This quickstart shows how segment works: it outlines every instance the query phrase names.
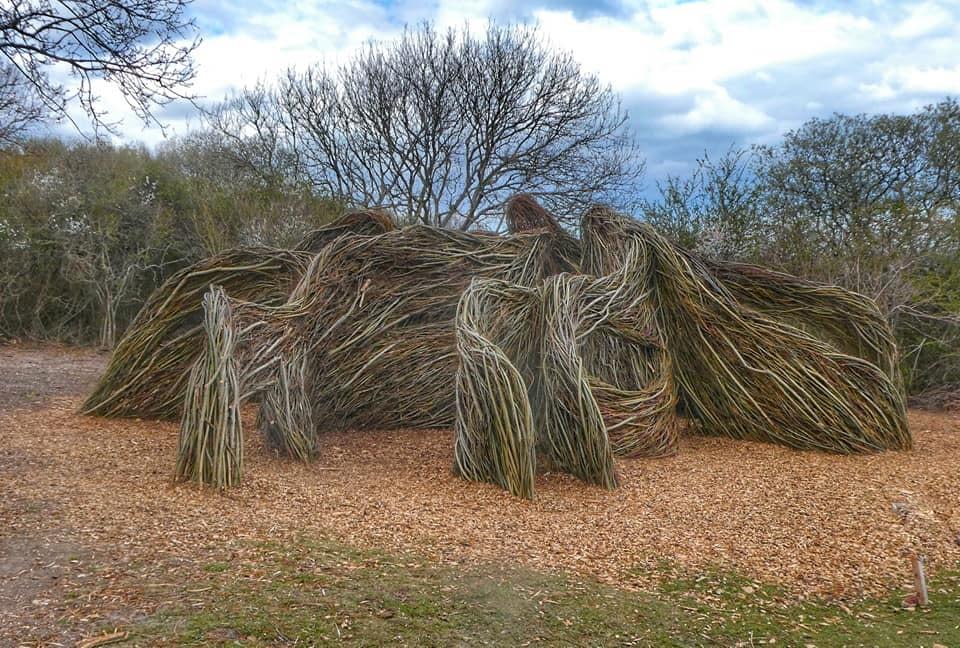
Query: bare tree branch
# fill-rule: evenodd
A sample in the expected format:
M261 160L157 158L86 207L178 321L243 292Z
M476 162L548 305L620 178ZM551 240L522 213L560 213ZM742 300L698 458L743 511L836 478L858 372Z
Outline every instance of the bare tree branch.
M31 88L19 73L17 69L8 65L0 65L0 147L12 145L22 141L32 126L46 117L48 113L46 105L33 93Z
M237 150L247 153L252 167L273 168L267 150L282 155L287 169L321 192L352 203L388 207L405 219L464 229L498 218L508 197L522 190L536 195L557 213L576 217L585 205L597 201L617 203L636 193L643 166L616 94L594 76L584 73L570 55L549 50L532 28L489 26L481 36L472 35L466 30L440 33L423 23L391 43L373 43L335 70L314 65L301 72L291 70L271 88L263 84L247 89L212 112L211 125L237 142Z
M117 124L109 122L94 89L95 80L103 80L118 88L135 114L143 120L164 127L153 111L175 99L192 99L186 92L195 77L192 55L200 41L193 21L184 15L190 0L21 0L0 5L0 59L3 63L4 76L32 106L42 105L46 110L33 112L33 119L49 116L72 121L68 113L70 104L79 103L96 128L112 132ZM69 89L51 80L51 70L58 65L65 66L76 80L76 88Z

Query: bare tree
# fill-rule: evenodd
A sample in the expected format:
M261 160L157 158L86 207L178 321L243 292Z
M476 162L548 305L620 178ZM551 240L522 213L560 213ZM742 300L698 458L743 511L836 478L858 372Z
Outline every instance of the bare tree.
M94 88L94 81L101 79L119 88L131 108L141 119L159 124L152 111L172 100L185 97L184 92L195 76L192 55L199 42L193 21L185 17L185 9L190 0L19 0L0 4L0 54L17 78L16 86L29 88L35 100L42 104L51 115L69 119L68 107L78 101L96 128L112 129ZM77 87L69 90L49 76L57 65L65 66L78 81Z
M115 346L118 329L118 313L134 289L139 275L149 270L161 270L161 265L147 265L144 261L152 251L147 249L139 250L137 255L124 260L124 265L117 267L102 239L94 239L95 244L99 244L99 249L78 251L69 248L64 260L66 269L77 282L87 285L95 296L100 312L99 344L101 349L111 349Z
M216 147L220 158L237 169L241 169L267 186L290 185L298 186L309 182L300 166L295 137L291 136L296 127L290 121L290 116L269 88L261 83L251 88L246 88L235 98L207 113L206 117L211 128L200 133L208 148Z
M743 260L755 259L761 246L764 233L760 187L753 174L756 162L755 154L750 150L732 146L718 158L713 158L707 153L697 160L692 174L686 178L672 176L657 184L659 195L658 199L644 202L644 216L662 231L681 244L719 258Z
M5 65L0 65L0 147L11 145L20 141L32 126L43 119L49 113L45 105L39 100L17 70L11 66Z
M452 30L442 33L423 23L390 43L373 43L337 69L314 66L300 72L292 70L274 86L259 85L231 99L215 111L212 124L245 144L255 165L283 159L289 172L305 176L319 192L354 203L389 207L407 219L465 229L482 220L500 219L506 199L519 190L534 194L558 213L576 215L587 202L621 203L634 193L643 168L617 95L594 76L584 73L570 55L549 50L533 28L490 26L482 36Z

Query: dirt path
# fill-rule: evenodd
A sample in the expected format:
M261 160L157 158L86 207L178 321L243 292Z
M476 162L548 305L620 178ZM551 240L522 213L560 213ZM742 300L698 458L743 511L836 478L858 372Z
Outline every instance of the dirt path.
M83 395L92 387L105 365L108 356L104 353L66 347L8 346L0 345L0 412L29 405L42 406L52 397Z
M688 437L674 459L620 461L621 489L609 493L554 473L538 476L536 502L521 501L492 486L459 481L451 474L452 438L450 431L391 431L325 435L318 462L307 466L274 457L253 433L247 436L245 484L224 495L170 483L177 430L176 424L83 417L75 410L105 359L89 351L0 347L0 645L74 639L98 622L121 624L153 613L164 602L144 593L151 583L171 583L195 573L212 558L248 553L252 540L292 540L304 532L393 551L412 550L447 564L490 561L580 572L626 587L650 587L665 563L680 573L717 566L806 595L853 597L894 589L909 579L907 555L916 550L929 556L931 574L960 563L960 416L912 412L916 450L853 458L793 451L771 445Z
M64 503L49 500L41 493L18 487L17 483L28 481L31 474L56 467L54 462L13 442L13 435L22 438L40 432L41 427L9 430L0 424L0 599L0 645L14 644L37 634L45 626L53 627L55 620L48 613L62 598L62 583L72 575L79 575L93 559L92 551L68 539L72 533L52 520ZM67 348L23 346L0 346L0 422L15 411L41 410L52 398L81 395L90 388L103 368L106 356L89 351Z

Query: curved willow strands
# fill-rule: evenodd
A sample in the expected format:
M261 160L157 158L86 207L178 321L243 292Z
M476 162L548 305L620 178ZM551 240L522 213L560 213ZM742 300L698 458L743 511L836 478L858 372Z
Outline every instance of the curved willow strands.
M456 427L454 471L468 479L491 481L520 496L531 497L537 459L608 489L616 485L613 456L663 456L676 452L679 435L678 408L705 433L843 453L911 447L893 337L871 301L851 292L751 266L709 261L669 243L650 227L602 208L590 209L581 220L581 241L567 234L531 196L519 195L506 206L510 236L460 232L421 225L397 229L382 211L354 212L308 236L295 252L260 249L231 251L184 269L154 293L121 343L84 410L107 415L170 416L184 413L178 475L221 486L239 479L236 455L240 401L259 400L259 424L272 448L305 461L315 455L320 431L339 428Z
M281 358L276 366L275 380L266 387L261 397L257 426L263 433L269 446L278 452L295 459L306 462L313 458L317 451L317 438L312 416L312 409L309 399L309 385L307 377L307 357L302 353L296 353L290 358Z
M457 375L457 411L455 465L457 473L468 478L493 482L525 497L533 497L527 486L532 469L528 447L522 444L524 462L506 462L502 458L517 456L518 435L527 441L527 421L533 421L535 451L553 467L589 482L613 489L617 483L613 458L615 454L661 456L675 452L678 432L669 361L659 348L652 355L656 379L636 389L618 389L588 374L582 358L583 340L614 340L622 344L657 344L631 327L619 307L635 305L629 290L611 289L610 281L566 273L548 278L535 290L492 279L475 279L461 298L457 322L457 347L460 363ZM617 325L628 331L621 337Z
M454 325L458 301L473 277L504 278L521 285L535 285L553 271L571 269L556 253L554 236L541 232L503 238L449 231L425 226L414 226L372 237L355 236L341 238L328 245L316 258L282 310L291 328L290 339L304 340L309 346L309 374L314 420L325 428L439 427L452 425L456 417L454 389L457 361Z
M494 280L475 279L460 300L457 321L457 350L460 364L456 375L456 397L457 417L455 429L454 472L465 479L490 482L499 485L517 496L530 498L534 496L535 450L534 422L525 379L502 346L519 354L524 343L519 340L510 340L510 334L531 329L536 296L533 290ZM490 311L497 311L498 317L492 319Z
M240 382L236 351L236 333L230 301L219 286L213 286L203 298L205 345L190 374L186 389L184 411L180 429L175 477L179 480L189 480L223 489L240 483L243 466L243 439L240 415Z
M189 370L201 353L204 341L202 299L212 284L219 285L233 298L275 304L285 301L296 278L306 267L310 257L299 253L263 248L251 248L224 252L190 266L172 276L152 294L113 352L106 370L80 409L85 413L112 417L129 416L166 419L180 416Z
M553 464L585 481L613 489L616 485L613 456L601 410L593 395L588 377L577 349L576 334L579 322L579 297L588 278L583 276L561 275L547 280L541 289L542 315L541 357L542 385L541 412L537 423L542 423L540 445Z
M177 418L181 413L187 377L203 346L202 314L201 299L212 285L220 285L233 300L254 302L266 306L283 304L309 264L313 254L339 236L352 233L374 234L395 229L393 222L381 211L352 212L313 232L293 251L256 247L229 250L200 261L174 274L151 295L114 350L107 368L93 391L81 407L81 412L111 417L132 416L164 419Z
M871 299L838 286L823 285L757 266L741 263L711 262L710 269L739 302L764 314L809 332L816 337L831 343L844 353L864 359L876 365L899 386L902 382L898 364L898 355L894 338L888 323Z
M613 266L626 255L641 260L647 269L640 274L649 285L657 326L673 364L679 394L690 415L697 420L704 432L739 438L773 441L801 449L817 449L839 453L862 452L911 447L903 397L898 385L881 368L865 359L843 353L829 343L774 316L749 307L734 295L746 289L744 283L734 291L714 275L707 262L670 244L647 225L630 220L601 208L586 213L582 228L585 252L599 265ZM844 303L838 299L831 314L832 321L841 321ZM827 308L830 302L817 293L820 308ZM799 302L805 296L797 292L793 298Z

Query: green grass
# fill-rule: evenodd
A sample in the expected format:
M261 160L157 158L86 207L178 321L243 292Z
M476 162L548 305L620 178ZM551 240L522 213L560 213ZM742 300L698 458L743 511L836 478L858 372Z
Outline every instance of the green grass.
M205 565L204 570L210 573L220 573L225 571L229 569L229 563L223 562L213 562Z
M931 583L932 604L927 610L903 611L898 598L853 603L795 602L779 590L721 572L708 572L692 578L667 580L656 592L629 592L581 578L492 565L463 567L432 565L420 558L361 551L333 543L306 539L294 545L260 544L254 561L232 564L222 561L208 564L195 582L178 584L169 604L131 629L131 640L144 645L319 645L343 642L370 646L406 644L419 646L482 645L766 645L793 646L915 646L960 646L960 573L941 575Z

